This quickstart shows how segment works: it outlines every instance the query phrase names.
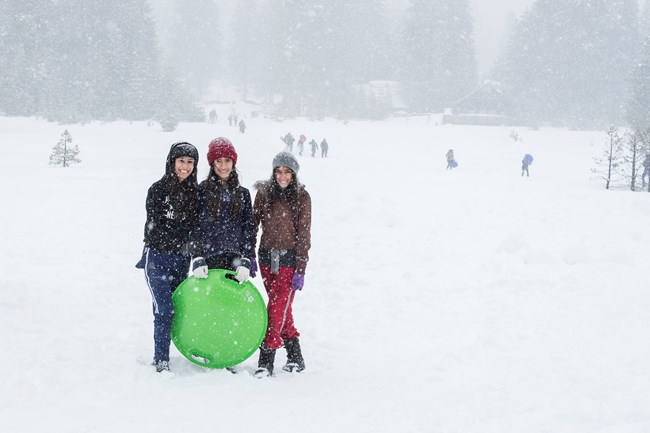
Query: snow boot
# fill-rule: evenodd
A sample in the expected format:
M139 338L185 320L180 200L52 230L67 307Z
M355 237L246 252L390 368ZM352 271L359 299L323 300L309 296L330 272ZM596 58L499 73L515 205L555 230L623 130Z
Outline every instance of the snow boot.
M290 372L300 372L305 369L305 365L300 346L298 338L289 338L284 340L284 344L287 351L287 363L281 368L285 371Z
M274 362L276 351L275 349L268 349L260 346L260 354L258 363L258 367L254 374L256 378L268 377L273 376Z
M159 360L161 361L154 362L153 365L155 366L156 370L158 373L166 371L170 371L169 361Z

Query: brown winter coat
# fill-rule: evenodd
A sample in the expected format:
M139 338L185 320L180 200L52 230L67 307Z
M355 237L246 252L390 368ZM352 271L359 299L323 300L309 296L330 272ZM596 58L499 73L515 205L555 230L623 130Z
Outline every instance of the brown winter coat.
M258 230L261 225L262 233L259 248L267 250L295 250L296 264L296 273L304 274L309 258L308 252L311 246L311 198L303 185L298 188L298 207L296 216L292 215L291 206L287 200L280 200L275 203L272 209L267 210L267 195L268 181L257 185L258 190L254 200L253 211L254 237L256 241Z

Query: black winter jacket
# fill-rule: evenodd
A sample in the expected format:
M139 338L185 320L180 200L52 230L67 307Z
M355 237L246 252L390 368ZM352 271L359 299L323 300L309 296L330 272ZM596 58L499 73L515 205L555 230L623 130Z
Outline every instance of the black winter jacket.
M147 217L144 230L144 242L146 247L150 247L161 251L183 255L196 255L197 249L193 241L198 224L198 192L197 175L198 153L195 147L185 141L172 145L166 161L166 174L149 188L146 201L146 207ZM192 157L195 161L194 171L185 181L180 182L174 171L175 158L186 155Z
M193 255L196 249L192 241L193 233L198 223L198 210L197 189L186 182L180 182L174 177L167 176L154 183L149 189L146 201L147 218L144 231L144 238L145 246L167 252L184 255Z

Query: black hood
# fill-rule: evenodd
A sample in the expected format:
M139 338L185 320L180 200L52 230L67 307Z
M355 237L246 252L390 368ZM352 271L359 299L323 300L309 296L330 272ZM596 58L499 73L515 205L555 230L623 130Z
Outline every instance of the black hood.
M185 156L193 158L195 162L194 169L191 175L196 180L199 157L198 151L195 146L187 142L177 142L172 145L169 152L167 157L166 168L166 174L170 175L174 174L174 163L177 158Z

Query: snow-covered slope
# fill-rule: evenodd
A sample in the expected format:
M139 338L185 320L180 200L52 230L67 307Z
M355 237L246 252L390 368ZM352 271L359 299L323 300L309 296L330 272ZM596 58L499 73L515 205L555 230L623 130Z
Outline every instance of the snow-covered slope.
M3 165L0 175L2 241L0 287L0 432L23 432L292 432L601 433L645 433L650 431L650 295L648 273L650 258L650 194L604 190L602 182L591 179L592 156L600 153L605 133L518 128L522 143L510 140L511 128L443 126L425 117L393 119L382 122L288 121L282 123L247 117L248 131L243 135L227 125L227 112L221 112L218 124L181 124L173 134L139 122L63 126L32 119L0 118ZM250 375L257 355L245 362L239 375L196 367L172 349L172 374L156 374L149 364L152 356L152 320L150 298L141 272L133 267L140 255L146 189L163 174L165 157L172 141L188 140L201 150L199 178L207 176L206 150L210 139L222 135L231 138L239 153L239 172L246 187L270 176L272 155L283 149L279 137L287 132L330 142L329 159L300 156L300 177L313 198L313 245L304 288L293 307L307 365L306 372L294 376L279 370L275 378L259 380ZM66 127L81 150L82 164L66 169L47 166L49 154ZM520 176L520 160L526 152L536 156L528 178ZM460 167L447 172L444 154L453 147ZM264 293L259 276L253 282Z

